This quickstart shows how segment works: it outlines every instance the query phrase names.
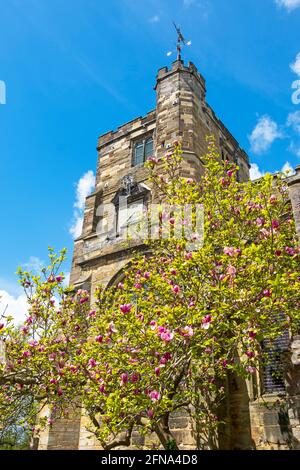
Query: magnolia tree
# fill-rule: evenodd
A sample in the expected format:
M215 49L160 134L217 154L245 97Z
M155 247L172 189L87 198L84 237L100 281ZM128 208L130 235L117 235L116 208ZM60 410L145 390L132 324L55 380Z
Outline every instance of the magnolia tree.
M287 329L292 335L299 323L300 289L299 251L287 186L283 177L266 176L257 182L237 183L237 165L229 161L221 162L212 136L209 140L203 175L200 182L180 177L182 154L180 143L174 143L174 152L160 159L150 158L147 164L156 198L170 205L172 215L161 212L158 233L154 240L148 240L146 251L135 254L118 285L105 289L98 287L93 300L85 290L74 291L63 287L63 276L59 271L64 255L50 252L51 264L39 277L20 271L21 282L27 294L29 306L27 317L22 328L16 329L9 318L5 318L0 326L2 339L5 345L5 357L0 367L0 426L4 427L16 413L17 405L30 396L35 405L26 421L37 433L43 425L49 425L69 412L71 405L84 408L91 421L90 429L105 449L130 444L133 429L142 433L155 432L164 449L178 449L175 434L170 430L169 419L172 412L183 409L191 417L197 448L213 448L217 446L218 430L222 420L221 405L226 396L226 378L229 373L248 380L268 359L261 347L263 341L273 342ZM185 205L202 206L204 213L204 239L201 247L192 250L200 234L185 230L187 223L196 228L196 210L192 211L190 220L185 220L178 208ZM47 418L40 418L40 409L46 405L50 411ZM179 223L182 230L174 230Z

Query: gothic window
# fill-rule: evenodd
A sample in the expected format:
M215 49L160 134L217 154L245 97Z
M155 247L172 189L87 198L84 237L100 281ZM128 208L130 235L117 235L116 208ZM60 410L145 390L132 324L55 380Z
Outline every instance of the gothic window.
M147 138L139 141L135 143L134 148L133 162L133 166L135 166L142 165L152 154L153 156L153 140L152 136L151 136Z

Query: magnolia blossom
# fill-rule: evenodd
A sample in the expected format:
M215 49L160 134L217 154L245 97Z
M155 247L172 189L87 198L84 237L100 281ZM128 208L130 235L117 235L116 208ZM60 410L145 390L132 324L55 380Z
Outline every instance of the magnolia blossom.
M89 366L94 367L98 364L97 363L92 357L88 362Z
M132 305L130 304L122 304L124 305L120 305L120 308L121 312L125 314L125 313L129 313L131 311Z
M177 285L175 285L172 289L172 290L175 294L179 293L180 289L181 288Z
M211 315L206 315L202 320L202 328L204 329L208 329L210 326L210 324L212 320Z
M152 330L156 329L157 323L157 322L153 320L151 321L150 322L150 327Z
M234 247L225 247L223 250L224 254L226 254L230 256L233 256L234 254L234 249L235 251Z
M149 419L152 419L154 415L154 414L153 410L149 409L147 411L147 415Z
M192 252L189 252L185 253L185 259L187 260L191 260L193 257L193 253Z
M229 265L227 269L227 274L231 276L232 277L234 277L236 275L236 271L237 271L235 267L231 265Z
M122 373L120 379L120 384L121 386L125 385L128 381L128 374L126 373Z
M152 391L149 393L150 399L154 402L159 400L160 398L160 394L159 392L154 390L155 391Z
M278 220L274 219L272 221L272 228L275 229L275 230L279 228L280 224Z
M261 227L265 225L265 221L263 217L260 217L256 219L256 225L259 227Z
M186 337L190 337L194 335L194 331L192 327L191 326L187 326L185 327L181 330L181 334Z

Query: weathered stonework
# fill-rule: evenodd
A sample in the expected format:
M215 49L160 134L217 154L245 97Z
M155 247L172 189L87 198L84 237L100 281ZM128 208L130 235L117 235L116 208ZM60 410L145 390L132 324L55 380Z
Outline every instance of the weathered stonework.
M134 146L137 141L152 136L154 140L154 154L159 157L171 148L173 139L181 139L184 162L182 170L183 176L200 179L203 169L202 157L206 152L206 135L215 135L222 158L234 161L240 166L238 179L245 182L249 177L249 163L247 155L207 103L205 80L192 63L185 66L181 60L176 60L170 69L164 67L158 71L156 86L156 107L145 116L133 120L99 137L97 146L98 158L95 190L86 200L82 233L75 241L70 284L87 289L93 294L97 285L101 284L105 286L117 282L122 270L130 261L133 249L138 246L136 242L124 242L115 237L109 237L108 229L110 217L109 208L115 210L113 201L122 185L122 179L130 174L135 182L144 185L151 199L151 188L147 186L147 174L143 165L133 167L133 156ZM260 377L255 377L250 383L234 377L228 377L227 390L228 398L222 409L225 423L220 429L219 448L228 449L278 449L299 448L300 436L300 422L299 365L294 365L289 371L284 411L276 405L279 396L263 395ZM41 434L39 449L100 449L99 442L86 430L87 418L83 413L56 424L49 432ZM196 448L191 423L185 414L179 411L170 418L171 429L181 442L180 448L188 450ZM288 179L297 228L300 237L300 170L298 166L296 175ZM160 448L156 436L150 435L142 437L135 431L132 448ZM267 400L269 407L261 406Z

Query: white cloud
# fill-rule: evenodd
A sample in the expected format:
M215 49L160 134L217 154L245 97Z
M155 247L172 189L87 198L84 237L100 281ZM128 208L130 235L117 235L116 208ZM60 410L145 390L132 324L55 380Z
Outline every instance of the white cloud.
M251 143L251 151L255 154L261 154L268 151L272 144L275 140L282 137L282 134L277 123L271 119L268 115L263 115L265 116L260 117L257 124L249 137L250 145Z
M45 263L37 257L35 256L31 256L28 262L22 264L22 268L23 268L28 271L40 272L43 267L44 267Z
M300 111L295 111L294 113L290 113L288 116L287 121L287 126L292 128L296 133L300 134Z
M289 151L291 152L300 158L300 145L295 144L295 143L296 142L292 141L289 146Z
M251 180L255 180L261 178L264 174L265 173L261 171L256 163L251 163L250 166L250 178Z
M300 76L300 51L297 55L294 63L290 64L290 67L293 72L299 76ZM300 3L300 0L299 1Z
M287 161L283 166L281 170L282 173L286 173L289 177L290 176L295 172L290 163Z
M24 321L28 308L27 299L25 294L16 295L12 295L8 292L4 290L0 290L0 314L3 314L5 310L5 315L10 315L14 318L14 322L16 325Z
M160 21L160 17L159 15L155 15L149 19L149 22L152 23L158 23Z
M86 197L90 194L93 189L95 185L95 176L92 170L87 171L79 180L76 186L76 199L74 204L74 208L73 221L72 225L70 228L70 233L75 239L81 235L83 220L83 212L85 204Z
M278 5L285 8L289 11L291 11L299 7L300 7L300 0L275 0L277 5Z

